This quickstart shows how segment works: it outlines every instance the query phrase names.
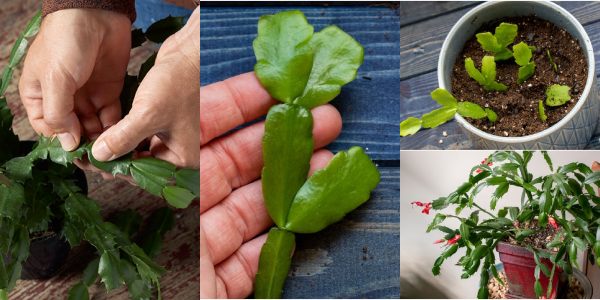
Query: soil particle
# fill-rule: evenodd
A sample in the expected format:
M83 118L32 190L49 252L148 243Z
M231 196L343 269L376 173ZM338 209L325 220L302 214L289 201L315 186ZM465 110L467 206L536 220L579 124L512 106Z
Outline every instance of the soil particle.
M547 249L546 245L554 239L558 231L548 224L545 228L540 228L536 220L532 221L526 221L522 223L518 221L514 221L514 226L522 230L525 229L533 229L535 233L526 237L520 242L509 236L508 242L511 244L525 247L530 246L537 249L544 249L553 251L557 251L559 249Z
M484 51L474 36L466 43L462 52L457 58L453 69L452 80L452 93L458 99L474 102L484 107L489 107L497 113L499 119L492 125L487 119L475 120L467 118L469 122L485 132L500 136L525 136L544 130L561 120L574 106L583 91L587 77L587 61L579 44L569 33L549 22L533 16L523 17L503 18L482 26L477 32L494 32L495 27L502 22L518 24L518 33L513 44L509 45L509 50L514 45L524 40L529 46L537 47L532 56L536 66L534 75L521 84L517 83L518 66L513 59L496 62L497 74L496 80L508 86L508 90L504 92L486 91L474 80L469 77L464 67L465 58L470 57L474 60L477 67L481 68L481 61L484 55L492 55ZM547 87L553 84L558 84L570 86L572 100L559 107L545 107L545 112L548 118L546 122L542 122L538 116L538 101L546 98L545 92ZM552 59L559 69L556 73L547 55L547 51L551 53Z

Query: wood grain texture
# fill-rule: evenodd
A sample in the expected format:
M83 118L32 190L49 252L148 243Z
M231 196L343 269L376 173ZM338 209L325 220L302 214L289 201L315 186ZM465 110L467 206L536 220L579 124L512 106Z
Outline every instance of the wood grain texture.
M176 212L176 225L165 237L164 247L156 261L168 270L161 279L161 287L164 299L197 299L199 290L199 264L198 260L199 246L199 228L198 201L190 207ZM89 194L91 198L98 200L105 216L110 216L114 212L130 208L136 210L146 217L154 210L165 205L164 201L120 180L106 181L96 174L88 173ZM58 275L48 280L39 281L35 280L19 281L9 298L22 300L35 299L65 299L68 291L81 277L81 272L94 255L90 247L83 246L74 248ZM8 53L19 33L38 8L39 1L29 0L25 1L5 0L0 7L0 67L7 65ZM36 139L36 133L31 129L24 110L20 102L16 84L8 88L7 96L9 104L15 116L13 127L23 141ZM141 18L150 20L163 18L170 14L181 13L182 11L172 11L173 6L143 1L136 1L144 7ZM123 288L107 293L100 284L95 284L90 290L90 296L94 299L128 299L127 290ZM132 51L132 58L129 68L132 73L136 73L140 65L152 52L153 47L147 46ZM20 66L15 72L14 77L16 83L21 73ZM185 10L188 15L191 11ZM150 11L153 15L147 16Z
M340 222L319 233L308 235L298 235L296 251L284 290L284 298L399 298L399 128L399 23L398 10L383 6L307 6L263 7L257 6L215 7L213 2L210 7L201 7L201 85L210 84L253 69L255 61L251 44L256 35L256 26L259 16L287 9L301 9L317 31L330 24L335 24L354 37L365 47L365 61L359 70L356 80L342 88L342 93L332 103L341 112L344 125L340 137L327 148L335 152L356 145L363 146L378 165L383 179L373 192L369 201L348 215Z
M465 4L464 6L456 5L448 5L436 2L405 2L401 7L401 15L412 15L413 11L419 17L401 28L401 52L400 117L402 121L410 116L420 117L422 114L438 107L428 94L434 89L438 87L437 76L437 67L441 46L452 26L468 11L478 3ZM401 149L470 149L474 147L455 120L453 120L437 128L423 130L411 137L401 138ZM597 51L600 47L600 2L563 1L557 3L566 9L582 23L592 42L596 55L596 70L600 69L600 56ZM587 146L587 149L600 149L600 125ZM429 13L422 13L429 8ZM448 136L443 136L444 130ZM445 13L440 11L446 9Z

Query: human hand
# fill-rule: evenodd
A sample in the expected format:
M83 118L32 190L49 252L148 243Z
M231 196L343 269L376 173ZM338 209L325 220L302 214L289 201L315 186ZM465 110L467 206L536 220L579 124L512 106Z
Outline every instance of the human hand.
M253 73L247 73L202 88L200 95L201 110L200 127L200 277L200 298L244 298L252 293L254 278L257 272L259 255L266 238L266 234L255 237L273 224L264 205L260 175L263 164L261 143L264 132L264 122L256 123L225 136L219 137L240 125L253 120L267 113L269 108L276 103L263 88ZM314 122L313 135L315 148L319 149L334 140L341 131L341 118L338 111L332 105L325 105L312 109ZM315 152L311 160L311 173L327 164L333 155L330 151L322 149Z
M114 124L120 119L121 113L119 97L123 84L130 51L131 23L127 16L119 13L94 9L68 9L56 11L44 17L38 34L31 46L24 63L24 68L19 84L19 92L30 122L36 132L45 136L57 136L63 148L68 151L74 150L79 145L82 133L91 138L96 138L105 128Z
M150 138L150 153L155 157L171 162L180 167L199 168L199 136L198 127L199 113L199 7L193 13L185 26L166 40L162 45L159 51L154 65L144 78L138 89L129 114L116 124L108 129L98 137L92 148L92 153L96 159L101 161L112 160L133 150L145 139Z

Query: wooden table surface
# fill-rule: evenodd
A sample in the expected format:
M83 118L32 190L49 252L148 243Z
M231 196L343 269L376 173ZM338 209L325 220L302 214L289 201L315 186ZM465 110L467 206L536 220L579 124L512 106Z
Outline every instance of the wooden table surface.
M402 121L410 116L419 116L438 107L437 103L431 99L429 93L438 87L437 76L437 67L440 50L444 40L453 25L468 11L480 2L413 2L409 1L402 3L400 7L401 81L400 87L401 95L400 115ZM412 136L401 138L401 149L469 149L473 146L456 121L453 120L436 128L423 130ZM592 42L595 51L597 71L600 64L598 50L600 46L600 2L587 2L565 1L557 3L575 16L584 27ZM600 125L586 148L595 149L600 148ZM448 137L443 137L443 131L447 131ZM439 144L439 139L443 139L443 144Z
M366 5L338 6L328 5L292 7L259 6L213 7L217 4L204 6L204 1L201 8L201 85L209 84L242 73L252 71L255 63L252 47L252 42L256 35L256 26L259 16L289 9L301 9L317 31L329 24L335 24L357 39L365 47L365 59L356 80L343 87L341 95L332 102L342 114L343 130L338 139L327 148L333 151L345 150L353 145L362 146L378 165L383 178L367 203L348 215L340 222L315 235L298 235L296 251L283 295L287 298L399 298L399 95L399 12L397 7L386 5Z
M196 201L190 208L176 211L176 225L165 237L163 250L156 261L168 270L161 279L161 287L164 299L172 299L185 300L198 298L199 284L199 229L198 202ZM165 205L164 201L120 180L107 181L92 173L88 173L89 195L100 203L105 217L116 211L130 208L140 212L145 218L155 209ZM65 265L58 275L48 280L39 281L35 280L19 281L14 291L10 293L9 298L22 300L33 299L65 299L69 288L80 280L82 270L93 255L88 247L79 247L72 251ZM39 1L29 0L3 0L0 9L0 67L4 67L7 63L8 54L17 36L29 19L39 7ZM174 15L189 15L189 10L163 4L158 0L146 0L137 2L138 20L135 25L144 27L154 21L165 17L170 13ZM19 100L16 83L21 73L20 67L14 74L15 82L8 90L8 101L15 116L14 127L22 140L34 140L37 134L31 129ZM89 290L92 299L128 299L128 292L123 288L107 293L100 284L96 284ZM152 53L147 48L134 50L130 70L137 70L142 62Z

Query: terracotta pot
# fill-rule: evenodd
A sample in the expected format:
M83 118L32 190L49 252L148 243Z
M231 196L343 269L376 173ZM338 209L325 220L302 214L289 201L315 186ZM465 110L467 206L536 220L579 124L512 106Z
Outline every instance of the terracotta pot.
M509 286L509 291L506 298L529 298L533 299L537 298L534 290L535 278L534 273L536 265L533 254L526 248L502 242L497 245L496 249L503 264ZM557 288L559 285L559 278L562 270L557 267L552 281L552 285L553 289L550 298L556 298L557 294ZM540 282L545 295L548 285L549 279L540 271ZM547 259L542 259L542 263L546 265L551 271L552 263Z

